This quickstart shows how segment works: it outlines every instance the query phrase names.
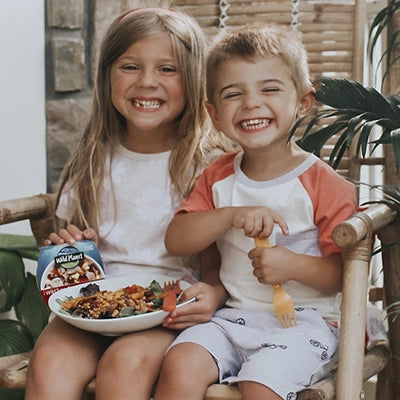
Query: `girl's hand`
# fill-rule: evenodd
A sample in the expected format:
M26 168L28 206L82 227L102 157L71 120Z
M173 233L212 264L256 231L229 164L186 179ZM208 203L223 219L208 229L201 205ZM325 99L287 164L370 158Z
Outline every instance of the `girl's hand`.
M242 229L247 237L253 237L259 236L263 238L270 236L273 230L274 224L278 224L283 234L287 235L289 233L287 224L283 218L276 212L266 207L260 206L255 206L251 207L232 207L232 227Z
M85 239L92 240L97 246L98 242L98 236L96 231L92 228L88 228L82 231L75 225L71 224L65 228L60 230L58 233L54 232L50 234L48 239L44 241L44 245L47 246L53 244L60 244L67 243L73 245L78 241Z
M166 328L180 330L187 328L196 324L210 321L211 318L221 302L221 294L222 290L220 286L216 287L203 282L197 282L190 287L187 288L182 296L181 301L182 302L189 300L194 297L196 297L197 302L193 302L171 312L165 319L162 325Z
M294 279L294 269L296 269L296 254L282 246L278 245L270 248L257 247L249 251L248 256L250 258L253 269L253 274L261 284L272 284L283 283L291 279Z

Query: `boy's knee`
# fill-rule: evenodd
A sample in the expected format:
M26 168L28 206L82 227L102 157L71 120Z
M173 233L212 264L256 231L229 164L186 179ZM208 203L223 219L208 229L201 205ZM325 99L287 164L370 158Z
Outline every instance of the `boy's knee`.
M183 375L187 374L191 376L204 373L204 369L209 367L208 363L209 355L207 351L199 345L192 343L180 343L171 348L166 355L163 364L166 370L170 369L175 372L176 371Z

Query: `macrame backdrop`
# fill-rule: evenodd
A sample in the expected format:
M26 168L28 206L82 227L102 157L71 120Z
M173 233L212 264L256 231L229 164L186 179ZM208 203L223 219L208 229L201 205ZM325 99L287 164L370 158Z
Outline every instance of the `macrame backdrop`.
M299 6L300 0L292 0L291 20L291 28L297 31L298 30L299 20L298 22Z
M227 0L220 0L219 5L220 12L219 19L219 26L220 30L225 30L227 21L229 18L228 14L229 4Z
M219 26L220 30L225 30L227 27L226 23L229 18L228 11L229 7L229 3L228 0L220 0L219 3L219 8L220 12L219 17ZM292 5L291 14L291 25L292 29L296 30L298 29L299 21L298 22L299 6L300 0L291 0Z

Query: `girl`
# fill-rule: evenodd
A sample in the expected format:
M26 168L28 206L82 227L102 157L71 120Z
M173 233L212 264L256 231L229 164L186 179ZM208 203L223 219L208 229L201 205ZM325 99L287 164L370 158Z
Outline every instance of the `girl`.
M172 256L166 252L163 241L167 225L181 199L187 196L196 178L207 162L206 155L212 150L225 145L214 137L204 109L204 61L205 41L202 31L193 19L183 14L166 9L144 8L131 11L117 18L111 25L103 41L100 53L91 115L79 145L63 173L58 199L57 216L65 222L65 228L56 233L51 234L46 244L67 242L71 244L80 239L92 239L98 244L108 276L145 272L169 274L172 280L189 273L196 278L195 265L188 258ZM32 355L27 378L26 399L79 399L86 384L96 375L96 399L124 399L131 398L148 400L158 375L164 352L176 336L176 330L209 320L214 312L225 301L225 292L215 273L218 266L206 263L213 249L203 254L202 282L197 282L187 291L186 298L197 297L198 301L172 313L164 323L164 327L130 334L113 339L78 330L55 317L40 336Z

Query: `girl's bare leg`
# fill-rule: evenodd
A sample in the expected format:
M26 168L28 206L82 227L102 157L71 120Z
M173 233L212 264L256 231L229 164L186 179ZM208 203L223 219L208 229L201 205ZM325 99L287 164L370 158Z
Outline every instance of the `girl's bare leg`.
M161 373L154 400L202 400L209 385L215 382L218 378L218 367L210 353L202 347L193 343L181 343L169 350L163 362Z
M97 363L109 341L109 339L78 329L55 317L46 327L39 338L30 359L27 375L25 400L79 400L86 384L94 377Z
M267 387L259 383L255 382L248 381L244 381L239 383L239 388L242 395L242 400L252 400L256 399L263 400L282 400L282 398L273 391Z
M165 352L168 347L176 337L177 332L171 330L160 328L134 333L120 337L106 350L98 365L96 376L96 400L121 400L125 399L146 400L150 400L150 395L158 377Z

